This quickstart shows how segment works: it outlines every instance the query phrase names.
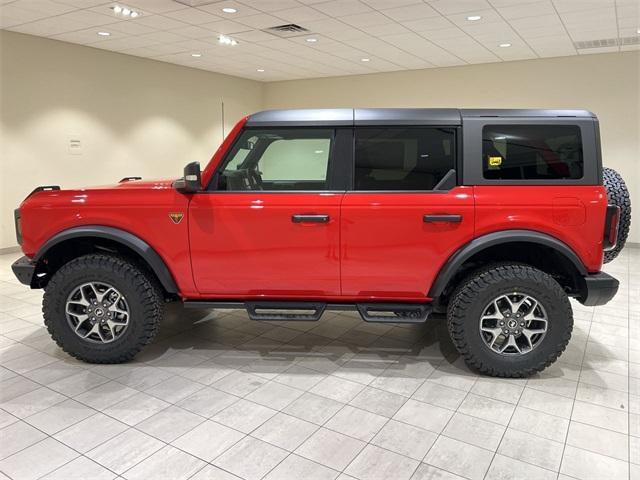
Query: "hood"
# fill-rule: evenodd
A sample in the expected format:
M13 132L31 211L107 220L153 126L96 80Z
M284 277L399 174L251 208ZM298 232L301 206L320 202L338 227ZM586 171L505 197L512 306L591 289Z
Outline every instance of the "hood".
M123 180L116 184L82 188L77 190L111 189L164 189L171 188L175 178L168 179L137 180Z
M126 192L137 197L153 191L160 193L163 192L174 191L173 184L176 179L170 178L171 179L144 180L126 180L110 185L102 185L86 187L64 189L58 186L40 186L33 190L22 202L21 208L27 204L36 205L52 205L61 202L69 201L76 204L86 204L88 197L98 201L112 202L117 198L124 198L128 196L124 195L117 195L117 192L125 193Z

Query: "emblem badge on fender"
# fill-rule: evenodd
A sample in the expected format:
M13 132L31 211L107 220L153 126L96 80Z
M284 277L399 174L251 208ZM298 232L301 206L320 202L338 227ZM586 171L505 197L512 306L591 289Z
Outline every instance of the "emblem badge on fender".
M184 214L180 212L172 212L170 213L169 214L169 218L170 217L174 224L179 224L183 218Z

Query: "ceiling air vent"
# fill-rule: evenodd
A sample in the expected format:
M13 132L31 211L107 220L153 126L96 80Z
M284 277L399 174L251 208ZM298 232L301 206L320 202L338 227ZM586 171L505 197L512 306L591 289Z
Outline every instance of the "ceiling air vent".
M285 24L268 28L262 31L276 35L283 38L295 37L296 36L305 35L309 33L309 30L296 24Z
M635 45L640 44L640 36L633 36L629 37L615 38L580 41L574 42L574 47L578 50L597 48L610 47L622 46L629 45Z

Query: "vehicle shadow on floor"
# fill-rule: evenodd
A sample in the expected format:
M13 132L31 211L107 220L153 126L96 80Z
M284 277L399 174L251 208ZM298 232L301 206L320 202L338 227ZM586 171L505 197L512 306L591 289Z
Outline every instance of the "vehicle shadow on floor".
M266 322L249 320L244 311L218 311L185 309L179 304L167 305L165 320L155 341L144 349L136 359L162 368L187 366L180 363L188 361L184 354L209 359L213 364L264 376L275 376L295 365L328 374L337 373L347 379L366 381L381 376L416 379L429 377L437 369L448 375L475 376L460 359L449 337L444 316L434 316L422 325L365 323L356 313L327 313L317 322Z

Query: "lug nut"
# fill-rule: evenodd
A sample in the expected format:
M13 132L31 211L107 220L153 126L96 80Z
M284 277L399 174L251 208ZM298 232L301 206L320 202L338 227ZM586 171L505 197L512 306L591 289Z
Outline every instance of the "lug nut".
M522 321L520 324L521 327L524 327L525 325L524 321L523 323Z
M502 320L500 323L500 326L504 326L505 324L504 320L503 322Z

